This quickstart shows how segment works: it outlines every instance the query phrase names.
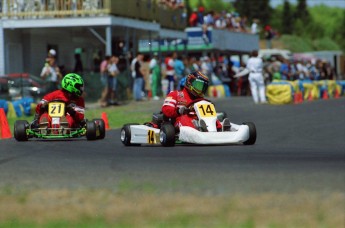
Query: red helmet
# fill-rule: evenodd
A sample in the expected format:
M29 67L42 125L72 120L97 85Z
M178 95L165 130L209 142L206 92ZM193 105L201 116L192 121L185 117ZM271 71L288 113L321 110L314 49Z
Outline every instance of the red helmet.
M196 97L203 97L207 90L208 89L209 81L208 77L199 71L194 71L196 72L191 73L188 75L185 83L185 87L189 93L190 93Z

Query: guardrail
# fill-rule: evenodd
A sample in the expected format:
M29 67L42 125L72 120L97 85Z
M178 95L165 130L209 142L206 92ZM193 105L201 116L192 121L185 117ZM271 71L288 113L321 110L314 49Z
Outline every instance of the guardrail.
M3 1L2 7L0 7L0 18L5 19L26 19L49 18L78 17L97 16L112 15L136 19L158 23L164 28L176 29L183 30L187 24L186 17L183 9L171 9L163 6L158 3L158 0L118 0L114 1L108 0L78 0L73 2L70 0L65 0L61 1L53 1L49 4L45 4L40 1L27 1L21 5L16 1Z

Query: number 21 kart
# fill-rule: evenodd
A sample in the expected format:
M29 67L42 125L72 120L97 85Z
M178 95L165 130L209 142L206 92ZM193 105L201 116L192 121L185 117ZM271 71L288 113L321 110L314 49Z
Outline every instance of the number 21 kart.
M18 141L26 141L30 138L51 139L61 139L76 138L86 136L87 140L91 140L102 139L105 137L105 124L103 119L94 119L91 121L86 120L82 121L79 127L73 128L68 127L68 123L66 121L66 104L62 101L53 101L48 103L48 122L44 123L34 124L34 121L29 124L29 122L25 120L17 120L14 125L14 138Z
M225 118L227 113L217 113L214 106L210 101L204 99L202 100L197 100L186 106L189 111L188 115L195 115L196 118L193 121L195 128L187 126L180 126L179 131L176 130L171 119L167 119L162 113L157 114L153 114L152 122L144 124L126 124L122 127L120 135L121 141L125 146L138 145L154 145L173 146L177 143L200 144L200 145L229 144L238 144L251 145L255 144L256 138L256 128L254 123L248 122L241 124L230 123L229 119ZM222 129L217 129L216 124L217 119L222 123Z

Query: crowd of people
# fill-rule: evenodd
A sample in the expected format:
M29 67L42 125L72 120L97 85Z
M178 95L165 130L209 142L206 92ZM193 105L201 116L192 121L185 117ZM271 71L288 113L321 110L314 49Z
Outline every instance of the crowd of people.
M195 55L183 56L175 52L164 55L154 52L152 56L147 54L139 53L131 58L127 59L121 56L114 55L105 57L98 68L100 71L100 82L103 88L99 101L101 106L105 107L109 105L118 105L118 99L117 92L119 89L117 79L121 74L125 74L125 78L129 81L128 88L125 89L130 98L136 101L143 101L149 99L158 100L163 98L171 91L177 89L181 89L186 76L191 73L198 71L209 77L210 85L217 85L222 84L228 86L231 96L245 96L252 95L255 103L265 103L265 86L274 80L328 80L336 79L336 74L330 63L324 60L310 58L306 60L296 59L286 59L279 55L261 58L257 57L257 52L252 54L247 61L235 61L231 56L223 55L216 56L213 52L208 55L202 56ZM47 83L49 92L57 89L64 73L58 66L56 58L56 51L52 48L48 53L45 64L42 69L41 76ZM83 75L82 71L76 73ZM243 71L247 68L247 72Z
M334 68L330 64L330 63L324 60L320 59L297 59L293 60L285 59L282 56L272 57L265 60L264 70L267 81L271 81L275 79L282 80L291 80L289 81L298 80L329 80L336 79L336 74Z

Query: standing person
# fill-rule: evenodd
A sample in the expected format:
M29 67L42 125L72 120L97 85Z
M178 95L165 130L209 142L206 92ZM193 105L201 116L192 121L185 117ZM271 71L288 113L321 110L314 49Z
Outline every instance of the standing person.
M141 67L144 56L142 53L138 53L134 64L134 73L133 92L133 96L136 101L141 101L143 100L142 93L144 82L144 72L143 72Z
M112 55L109 61L109 63L107 67L108 73L108 94L110 95L110 99L109 104L112 105L117 105L117 102L115 101L116 97L117 79L117 75L119 74L119 69L118 71L117 64L119 59L117 56L113 55Z
M247 75L249 72L249 82L252 95L253 99L255 103L267 103L265 92L265 86L263 74L263 63L262 59L258 57L258 50L253 50L251 56L248 60L245 70L242 71L236 74L234 77L239 77Z
M43 67L40 75L42 79L46 82L47 90L48 93L58 89L59 83L62 77L61 73L56 61L56 54L55 50L51 49L48 54L44 67Z
M177 87L179 87L180 83L181 79L184 77L185 73L185 67L184 63L182 59L182 56L179 55L175 60L174 64L174 68L176 76L177 81L178 83ZM177 88L179 89L181 88Z
M168 93L173 90L174 90L175 77L175 73L174 64L175 64L174 59L175 59L177 54L175 52L173 53L169 53L167 57L165 58L166 72L166 77L168 81L168 86L167 93Z
M158 57L158 53L155 52L154 55L153 59L151 60L149 65L150 69L151 77L151 87L153 100L159 100L159 94L161 90L161 74L160 61Z
M108 86L108 66L107 68L110 58L111 57L107 55L103 61L101 62L100 67L100 77L101 83L103 87L103 88L99 102L101 106L102 107L103 107L107 106Z

